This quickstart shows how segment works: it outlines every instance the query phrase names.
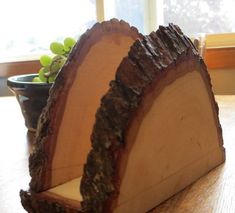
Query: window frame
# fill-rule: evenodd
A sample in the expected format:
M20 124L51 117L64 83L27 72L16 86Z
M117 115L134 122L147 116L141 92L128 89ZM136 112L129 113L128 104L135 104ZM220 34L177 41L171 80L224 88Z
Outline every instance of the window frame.
M214 34L206 35L205 42L206 42L204 59L209 69L235 69L235 33L226 33L224 34ZM40 64L38 59L24 59L22 60L6 62L0 62L0 77L8 77L14 75L20 74L35 73L39 70ZM152 29L156 29L162 23L163 19L163 12L161 12L159 5L163 5L163 0L149 0L145 1L144 10L144 29L146 34L150 33ZM98 22L101 22L105 20L104 0L96 0L96 17Z
M205 61L209 69L235 69L235 33L225 33L223 34L210 34L206 35L206 40L205 57Z

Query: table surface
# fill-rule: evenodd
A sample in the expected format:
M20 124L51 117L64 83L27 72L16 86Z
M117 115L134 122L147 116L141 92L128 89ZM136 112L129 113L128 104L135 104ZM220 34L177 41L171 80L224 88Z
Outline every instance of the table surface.
M161 212L178 213L231 213L235 213L235 96L216 96L216 99L219 105L220 111L220 120L223 130L224 145L226 149L226 162L212 171L207 175L197 181L159 206L151 212L157 213ZM19 193L20 189L27 189L30 179L28 169L28 157L31 150L31 145L34 135L27 131L19 106L14 97L0 97L0 127L1 131L0 152L0 213L20 213L25 212L20 202Z

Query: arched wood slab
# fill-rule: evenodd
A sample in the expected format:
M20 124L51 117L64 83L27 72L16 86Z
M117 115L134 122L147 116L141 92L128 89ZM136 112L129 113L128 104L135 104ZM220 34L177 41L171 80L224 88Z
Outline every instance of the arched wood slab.
M171 25L167 27L160 27L158 31L150 34L141 41L136 41L129 52L129 56L124 58L117 71L116 78L111 84L109 92L102 98L101 105L96 114L96 120L92 135L92 149L89 153L81 183L81 191L83 198L82 207L88 212L146 212L196 180L224 161L224 151L220 124L218 118L218 108L213 95L209 76L205 64L190 41L177 26Z
M43 113L39 122L34 153L30 156L29 165L32 179L30 185L31 189L37 192L42 191L70 180L81 175L86 157L90 147L90 137L95 117L95 113L100 104L100 100L103 95L108 89L110 80L114 78L116 70L123 57L127 55L130 47L137 38L142 37L135 28L129 26L126 22L113 19L113 20L97 24L89 30L82 36L70 55L67 62L59 74L51 91L47 106Z

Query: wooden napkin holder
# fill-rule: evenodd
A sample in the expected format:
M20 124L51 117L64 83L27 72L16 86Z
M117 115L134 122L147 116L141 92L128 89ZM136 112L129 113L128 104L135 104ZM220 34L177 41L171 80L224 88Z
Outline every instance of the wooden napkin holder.
M29 159L29 167L31 178L29 191L20 191L22 205L29 212L146 212L192 183L223 162L225 158L221 128L218 117L218 107L215 101L209 76L204 62L188 37L184 35L178 27L172 24L167 27L161 27L156 31L147 36L140 35L137 30L123 21L113 20L96 25L85 33L76 44L66 63L59 74L51 90L47 105L42 114L39 121L34 149Z

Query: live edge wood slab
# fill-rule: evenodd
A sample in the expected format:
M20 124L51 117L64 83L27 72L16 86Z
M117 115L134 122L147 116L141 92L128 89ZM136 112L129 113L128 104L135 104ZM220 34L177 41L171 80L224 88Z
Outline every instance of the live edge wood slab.
M29 212L146 212L184 188L223 162L225 158L221 129L218 117L218 108L213 95L209 76L205 65L189 38L184 35L178 27L172 24L167 27L161 27L156 31L147 36L143 36L134 28L122 21L113 20L98 24L84 34L74 48L67 62L59 74L51 91L47 106L42 113L38 127L34 150L29 159L29 167L31 178L29 191L20 191L22 205Z

